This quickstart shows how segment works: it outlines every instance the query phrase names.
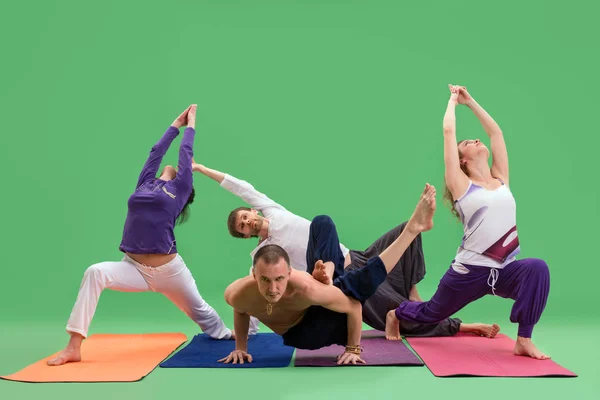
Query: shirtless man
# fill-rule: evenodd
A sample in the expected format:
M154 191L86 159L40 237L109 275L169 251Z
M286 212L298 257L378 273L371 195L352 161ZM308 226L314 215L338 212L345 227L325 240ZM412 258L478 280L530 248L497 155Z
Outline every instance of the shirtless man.
M360 358L360 341L362 329L362 305L377 289L397 263L414 239L420 234L431 229L436 205L434 187L427 183L413 214L398 238L378 256L371 258L363 268L352 270L344 270L344 257L333 221L328 216L316 216L310 224L310 237L307 250L307 264L313 266L319 275L334 270L333 284L326 284L317 280L309 273L292 268L286 251L280 246L273 244L261 247L254 256L252 275L236 280L225 290L225 299L234 309L235 350L218 362L231 363L253 362L247 351L248 330L251 316L257 318L273 331L283 337L284 344L303 349L316 349L335 344L346 346L345 352L338 357L338 364L366 363Z

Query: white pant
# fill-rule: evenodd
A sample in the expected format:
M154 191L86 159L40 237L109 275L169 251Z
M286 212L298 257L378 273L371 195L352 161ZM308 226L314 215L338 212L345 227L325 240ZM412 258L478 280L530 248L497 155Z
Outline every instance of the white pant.
M200 295L193 277L182 258L178 255L168 263L158 267L150 267L135 261L126 255L120 262L104 262L92 265L85 271L76 302L74 306L67 324L67 331L76 332L87 338L88 329L96 309L100 295L105 288L122 292L139 292L152 291L162 293L189 317L199 325L203 332L216 339L230 339L232 332L225 325L217 313Z

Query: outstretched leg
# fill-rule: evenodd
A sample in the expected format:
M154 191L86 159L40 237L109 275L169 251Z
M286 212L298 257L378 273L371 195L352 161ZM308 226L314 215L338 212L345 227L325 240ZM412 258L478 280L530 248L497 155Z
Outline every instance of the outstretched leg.
M424 277L426 272L422 241L420 233L411 243L391 272L387 276L386 280L397 294L412 301L422 301L417 289L417 285ZM353 250L350 251L351 263L347 268L360 268L364 266L370 258L378 256L396 240L406 227L408 220L386 232L381 236L367 248L363 251Z
M195 279L181 257L177 256L176 258L166 265L160 267L162 270L155 275L155 290L162 293L201 328L203 332L214 339L230 339L232 335L232 331L226 327L216 310L205 301L199 293Z
M396 265L413 240L421 233L430 229L433 227L433 217L435 210L435 189L432 185L427 184L415 209L405 228L397 239L379 255L368 260L367 264L363 267L358 269L352 269L348 268L344 274L340 276L334 281L334 285L340 288L346 295L351 296L363 303L374 294L377 289L383 282Z
M51 366L56 366L71 362L77 362L81 360L81 346L83 339L87 337L88 329L96 309L102 291L106 288L117 291L128 292L143 292L149 290L149 286L141 274L134 265L127 261L105 262L92 265L85 272L80 287L77 299L71 313L67 326L67 330L70 335L69 343L57 356L46 363Z

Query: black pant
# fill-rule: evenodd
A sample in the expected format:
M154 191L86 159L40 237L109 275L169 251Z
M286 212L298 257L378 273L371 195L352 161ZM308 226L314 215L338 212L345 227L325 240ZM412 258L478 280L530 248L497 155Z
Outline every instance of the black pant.
M308 273L313 273L315 261L320 260L326 262L330 261L334 263L335 267L333 279L333 285L337 287L346 295L354 298L362 303L375 293L380 284L386 279L387 272L383 263L378 256L369 259L364 267L358 269L344 270L344 257L342 253L335 225L329 216L316 216L311 223L307 253ZM316 349L328 346L333 344L346 345L348 333L347 326L347 314L335 312L320 306L313 306L308 309L300 323L288 330L283 336L284 344L303 349Z

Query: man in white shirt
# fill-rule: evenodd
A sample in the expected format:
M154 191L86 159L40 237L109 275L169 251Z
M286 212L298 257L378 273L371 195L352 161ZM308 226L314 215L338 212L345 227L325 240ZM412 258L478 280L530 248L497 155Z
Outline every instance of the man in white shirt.
M309 270L316 279L324 283L332 284L333 264L328 264L326 274L322 274L307 265L307 249L311 221L292 213L256 189L249 183L224 173L193 162L193 170L214 179L222 187L240 198L251 207L238 207L230 213L227 223L230 234L238 238L259 238L258 246L250 253L251 261L260 248L269 245L278 245L286 251L289 257L291 267L301 271ZM400 260L374 294L363 305L363 321L375 329L388 332L397 331L389 337L400 337L399 328L396 317L390 314L403 300L422 301L415 286L425 277L425 265L420 233L412 242ZM439 323L428 325L402 322L402 334L406 336L453 336L457 331L470 332L487 336L492 329L491 325L479 324L463 324L461 320L456 318L449 318ZM365 250L349 250L340 241L340 249L344 258L344 268L356 269L364 267L369 259L378 256L399 237L407 222L404 222L384 234ZM251 317L249 334L257 334L259 321Z

